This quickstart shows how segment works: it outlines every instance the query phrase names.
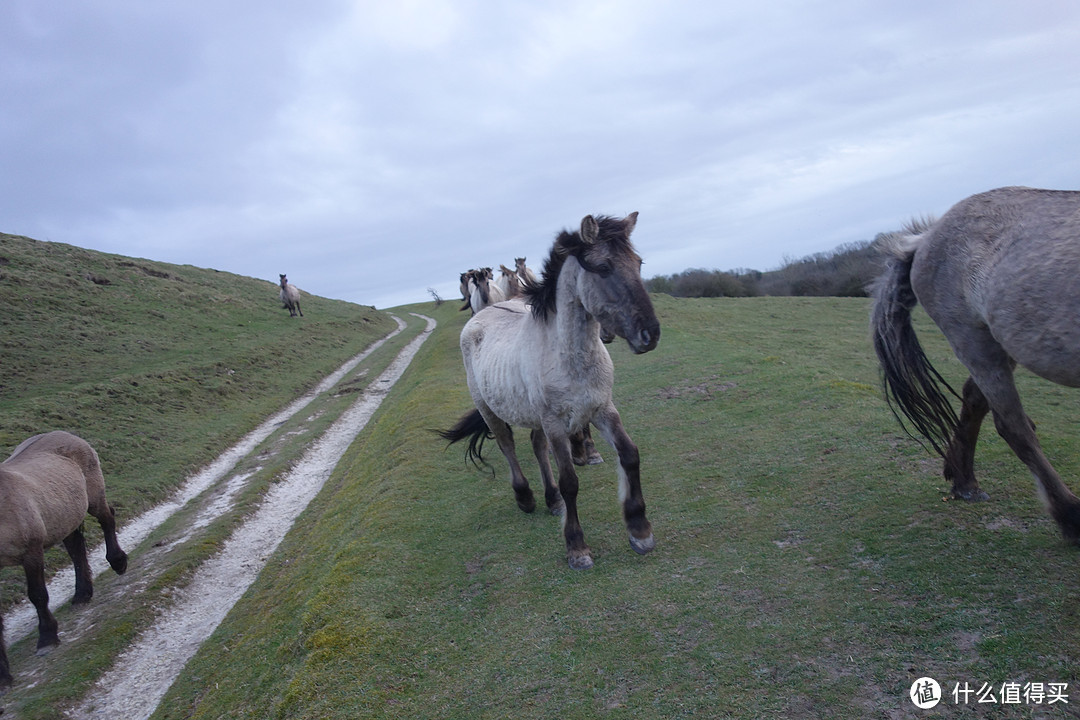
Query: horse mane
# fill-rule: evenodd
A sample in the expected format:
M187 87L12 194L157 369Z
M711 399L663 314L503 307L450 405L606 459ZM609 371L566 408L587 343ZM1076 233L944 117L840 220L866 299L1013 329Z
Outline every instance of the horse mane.
M595 272L596 268L590 264L584 256L588 246L581 237L580 230L571 232L564 229L559 233L548 257L544 262L541 279L537 284L523 284L522 290L526 303L530 305L534 318L546 322L557 310L557 283L559 275L567 258L574 256L586 271ZM616 253L632 251L626 220L607 216L595 216L599 229L596 244L606 244Z

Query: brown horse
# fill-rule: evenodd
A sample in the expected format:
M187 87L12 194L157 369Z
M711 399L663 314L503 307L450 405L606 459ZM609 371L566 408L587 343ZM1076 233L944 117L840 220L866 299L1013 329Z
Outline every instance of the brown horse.
M98 520L104 533L107 560L119 575L127 569L127 555L118 544L113 510L106 501L104 480L97 454L87 442L70 433L57 431L31 437L18 446L0 466L0 567L22 565L26 576L29 599L37 611L39 635L37 649L42 650L58 644L57 622L50 611L45 578L44 550L62 541L74 564L76 582L73 604L87 603L93 595L92 579L82 527L87 512ZM10 686L12 679L3 641L3 626L0 618L0 689Z
M1017 364L1050 381L1080 388L1080 280L1080 192L1042 190L1013 187L990 191L959 202L935 223L915 223L904 233L885 238L884 249L890 256L889 266L875 287L872 332L890 403L902 413L944 459L944 477L952 482L953 496L969 500L987 500L974 475L973 460L982 420L991 412L997 431L1036 478L1039 495L1067 540L1080 542L1080 501L1065 485L1040 448L1033 423L1024 412L1012 375ZM911 309L920 301L970 375L962 389L960 413L957 417L943 389L952 391L926 359L911 323Z

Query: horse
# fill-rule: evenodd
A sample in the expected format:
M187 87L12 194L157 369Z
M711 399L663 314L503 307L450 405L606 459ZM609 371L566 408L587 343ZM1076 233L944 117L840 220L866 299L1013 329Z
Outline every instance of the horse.
M285 274L279 274L280 278L280 298L284 308L290 311L290 317L303 316L300 306L300 292L295 286L288 282Z
M517 297L521 294L521 285L518 277L516 271L508 268L504 265L500 264L501 275L495 282L496 286L503 292L504 299L508 300Z
M526 257L515 258L515 266L518 279L522 285L537 285L539 281L534 272L526 266Z
M474 271L470 283L470 304L473 315L488 306L506 300L503 291L496 285L492 283L493 274L491 268L485 268Z
M510 466L512 487L518 507L527 514L535 509L534 496L517 460L511 426L530 427L532 447L538 462L549 512L562 516L568 566L573 569L588 569L594 564L577 513L578 478L571 455L570 436L593 423L618 454L619 495L632 549L643 555L656 546L641 490L639 450L625 430L612 398L614 375L612 360L600 339L600 323L624 337L634 353L645 353L657 347L661 328L640 274L641 260L629 240L637 220L637 212L622 218L585 216L578 231L561 231L544 266L542 282L525 287L524 297L491 306L469 319L459 337L469 390L475 406L450 429L438 433L451 444L469 438L467 457L481 462L483 439L493 436ZM548 457L549 446L554 454L559 477L556 486Z
M76 582L73 605L88 603L93 595L92 578L82 526L87 512L97 519L104 533L107 560L118 575L127 570L127 555L118 545L114 512L106 501L104 481L97 453L86 441L71 433L56 431L34 436L21 443L0 466L0 567L22 565L26 576L28 595L38 614L38 651L44 651L59 643L57 622L50 610L45 578L44 550L62 541L74 565ZM0 688L10 687L12 678L3 640L3 624L0 618Z
M1007 187L972 196L959 202L937 221L913 221L902 232L881 239L889 262L872 289L874 300L871 320L873 343L881 366L886 398L900 423L902 413L943 459L943 473L955 498L972 501L989 499L972 472L975 447L983 418L991 412L997 432L1034 475L1041 500L1067 541L1080 542L1080 501L1063 482L1042 451L1033 424L1023 409L1012 374L1017 364L1056 384L1080 387L1080 279L1080 192ZM941 330L969 374L959 396L929 363L914 332L910 312L918 302ZM945 391L962 401L958 417Z

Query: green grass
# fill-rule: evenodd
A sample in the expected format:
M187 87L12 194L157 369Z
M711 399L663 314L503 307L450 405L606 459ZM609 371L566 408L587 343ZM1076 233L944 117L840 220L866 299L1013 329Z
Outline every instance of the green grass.
M0 299L7 310L0 320L4 362L0 364L0 448L5 453L28 436L54 429L67 429L88 439L101 455L110 503L116 507L121 525L175 490L188 476L396 325L389 315L367 307L305 295L305 318L290 319L278 302L275 284L215 271L127 258L0 234ZM23 717L55 717L59 702L77 696L153 616L163 595L185 582L192 569L214 551L270 484L303 451L303 443L281 444L302 420L293 420L264 443L262 466L232 513L221 519L202 536L167 556L143 594L126 596L123 582L108 573L97 584L95 606L108 606L111 615L98 621L86 644L65 645L49 656ZM352 400L346 396L320 398L309 408L322 416L303 422L305 432L318 433ZM0 608L25 598L25 581L18 567L0 571ZM379 371L423 325L419 323L370 357L364 368ZM152 557L151 547L183 523L183 512L140 548L127 548L138 570ZM24 669L34 640L30 637L9 651L16 671ZM54 548L46 556L52 568L71 565L62 549ZM359 370L343 382L346 389L362 390L368 380ZM73 618L69 606L58 611L62 634ZM95 522L86 525L92 541L101 538Z
M449 426L470 405L456 341L464 316L448 305L432 310L440 326L253 586L173 687L155 718L474 718L619 717L850 718L915 716L906 694L914 679L928 674L943 683L1077 682L1078 549L1065 545L1036 499L1029 474L994 433L984 434L976 467L992 501L980 504L949 503L938 463L901 431L881 398L867 334L868 302L856 299L679 300L658 296L663 335L657 351L635 358L619 342L611 348L617 371L616 403L642 454L642 483L659 546L646 558L631 552L615 498L614 455L605 447L606 464L583 469L579 513L597 565L588 573L567 570L558 520L540 512L525 516L515 506L502 459L493 454L497 478L476 470L428 431ZM1076 416L1069 391L1022 374L1021 389L1048 453L1065 478L1077 478ZM930 358L958 386L964 375L939 335L918 318ZM984 707L986 717L1064 717L1061 705ZM958 709L947 703L918 716L943 717Z

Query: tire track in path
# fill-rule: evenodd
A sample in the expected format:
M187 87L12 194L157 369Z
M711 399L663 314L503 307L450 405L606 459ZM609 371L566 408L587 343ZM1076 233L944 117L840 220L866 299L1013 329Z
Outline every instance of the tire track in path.
M253 582L296 519L323 486L347 448L365 426L436 325L432 318L412 313L428 323L423 333L409 343L362 395L308 450L283 480L275 484L265 496L258 510L233 533L220 553L204 562L188 586L177 592L176 602L129 648L119 655L112 669L103 676L80 705L67 713L70 718L105 718L148 719L183 668Z

